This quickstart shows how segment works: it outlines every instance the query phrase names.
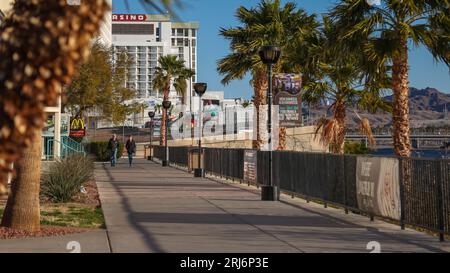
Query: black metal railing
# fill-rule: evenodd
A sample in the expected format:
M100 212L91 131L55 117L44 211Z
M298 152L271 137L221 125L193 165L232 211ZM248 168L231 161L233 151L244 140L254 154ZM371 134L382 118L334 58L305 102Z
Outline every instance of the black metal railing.
M227 178L243 180L244 176L244 149L230 149L208 148L204 148L204 166L205 172L221 176Z
M441 233L450 233L450 160L438 160L410 158L402 158L400 161L401 187L402 213L402 221L408 224L424 228Z
M301 196L307 200L316 200L326 204L333 204L358 213L364 213L372 218L376 216L386 218L358 208L357 193L357 168L358 156L295 152L274 151L273 156L273 183L285 192ZM399 223L403 228L405 224L439 233L442 239L444 234L450 234L450 160L438 159L398 158L399 162L398 175L400 183L400 191L399 201L401 205L400 219L389 219ZM230 179L244 180L244 161L245 149L204 148L204 172ZM268 165L268 151L257 151L257 179L259 185L267 185ZM170 163L184 166L188 166L188 153L195 148L183 147L170 147ZM154 156L160 159L164 158L164 147L155 147Z

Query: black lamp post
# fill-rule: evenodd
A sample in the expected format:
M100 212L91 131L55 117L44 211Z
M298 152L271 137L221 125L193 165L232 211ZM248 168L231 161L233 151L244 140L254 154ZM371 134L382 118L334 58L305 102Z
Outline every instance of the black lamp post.
M155 118L155 113L154 111L150 111L149 113L148 111L148 115L150 119L150 144L149 149L150 147L150 153L148 157L148 160L153 160L153 144L152 146L153 140L153 127L154 129L153 120L154 116Z
M169 110L171 107L171 102L167 100L164 100L162 104L164 109L165 109L166 120L165 123L165 156L162 162L162 166L165 167L169 165L169 157L168 138L168 134L169 114Z
M202 110L202 97L206 91L207 89L207 84L205 83L197 83L194 85L194 89L196 93L199 97L199 131L198 152L199 150L198 157L198 166L199 167L194 170L194 177L203 177L204 175L204 171L201 164L202 160L202 139L203 131L202 127L203 123Z
M279 47L271 45L260 47L259 54L262 62L268 66L268 73L269 87L267 93L268 115L268 122L267 126L268 132L269 157L268 176L268 185L261 186L261 199L264 201L274 201L278 200L278 189L273 185L272 164L272 152L273 148L272 137L272 97L273 81L272 77L273 71L273 65L277 63L281 55L281 51Z

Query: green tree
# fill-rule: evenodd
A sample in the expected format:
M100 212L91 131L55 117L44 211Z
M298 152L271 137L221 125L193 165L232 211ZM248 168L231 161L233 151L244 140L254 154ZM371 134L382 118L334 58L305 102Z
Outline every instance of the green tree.
M388 66L392 66L393 113L393 136L395 153L399 156L410 157L411 151L409 115L409 103L408 56L411 45L417 46L423 45L431 52L435 59L450 65L450 5L448 0L382 0L380 5L370 5L364 0L343 0L331 10L331 16L337 27L341 38L353 51L360 52L368 62L369 73Z
M363 110L368 110L373 113L380 109L389 111L389 104L381 99L383 89L388 87L388 77L385 69L372 77L366 77L364 68L366 64L360 55L346 49L346 47L339 43L336 36L336 28L328 18L324 16L322 28L316 34L292 43L292 49L286 54L291 66L302 69L303 77L304 100L312 104L318 104L327 101L331 102L330 109L334 115L330 118L322 118L317 126L316 135L320 133L320 137L323 142L330 145L333 153L343 154L345 140L347 111L349 107L356 107ZM374 143L373 137L368 119L362 118L356 113L360 121L360 130L367 135L371 143Z
M127 73L134 62L125 51L116 52L97 41L91 46L91 53L88 61L82 64L78 74L73 80L71 84L66 88L67 102L66 106L75 117L80 117L84 116L91 110L101 113L102 117L113 122L116 126L123 123L128 115L142 111L142 104L136 103L130 103L136 96L136 91L126 87Z
M254 95L253 99L255 110L259 113L261 106L266 104L266 91L268 87L267 68L260 60L258 53L260 46L273 44L279 46L285 52L287 51L291 42L295 39L301 39L311 34L315 30L318 25L314 15L309 15L302 9L297 9L296 5L290 2L282 6L280 0L263 0L257 7L249 9L241 6L236 13L236 17L241 25L237 27L228 28L222 28L219 33L229 41L231 53L218 61L218 72L224 76L222 83L227 84L236 79L243 79L247 73L251 73L252 77L251 83L254 89ZM299 72L286 65L286 59L283 54L281 58L274 70L276 72ZM256 126L256 138L253 142L253 148L259 149L262 143L259 125L259 115L257 115Z
M178 59L178 57L173 55L167 55L159 58L159 65L156 69L155 77L153 81L153 88L156 90L160 90L163 94L164 101L169 100L170 90L173 81L175 90L184 97L186 91L187 85L186 80L195 75L195 71L186 68L183 60ZM164 108L162 112L161 137L160 145L165 145L166 137L165 139L166 121L166 111Z

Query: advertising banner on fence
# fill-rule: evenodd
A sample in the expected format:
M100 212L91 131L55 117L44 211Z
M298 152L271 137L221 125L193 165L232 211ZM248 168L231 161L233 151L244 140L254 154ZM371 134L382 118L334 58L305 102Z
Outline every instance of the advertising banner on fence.
M370 212L374 214L398 220L400 220L400 202L399 179L399 160L392 158L379 158L357 157L357 164L356 183L358 208L364 211Z
M250 184L256 185L257 183L257 151L253 150L245 150L244 155L244 181L248 182Z

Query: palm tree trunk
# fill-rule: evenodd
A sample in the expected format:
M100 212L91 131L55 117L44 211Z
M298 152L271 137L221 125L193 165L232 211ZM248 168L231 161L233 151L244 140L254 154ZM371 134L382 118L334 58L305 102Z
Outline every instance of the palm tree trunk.
M260 111L262 105L266 105L266 92L268 88L268 81L267 76L264 70L257 70L254 77L253 81L254 87L254 103L256 114L256 132L254 132L254 138L252 142L252 148L258 150L261 148L263 143L261 135L260 123L260 119L259 115Z
M160 135L160 144L161 146L165 146L166 140L166 135L165 133L167 128L166 127L166 118L167 116L166 111L163 107L162 110L162 117ZM165 92L164 90L164 101L168 100L169 98L169 94L170 90L166 90Z
M335 118L337 124L336 129L337 131L335 136L336 138L333 144L333 153L338 154L344 154L345 141L346 129L345 118L346 120L346 111L345 104L341 101L338 100L336 103L334 113L334 120Z
M5 195L7 194L7 190L8 174L7 172L0 172L0 196Z
M285 127L280 127L279 130L279 141L278 150L282 150L280 151L286 150L286 144L287 132Z
M5 227L32 232L39 231L40 229L40 217L39 196L40 186L41 164L42 143L41 134L41 130L37 130L31 143L30 147L26 149L23 155L16 164L17 178L12 182L11 191L6 206L1 225Z
M408 74L408 48L406 38L401 41L402 52L393 58L393 75L392 79L394 96L393 103L393 132L394 150L397 156L408 157L411 155L410 129L409 118L409 97Z

